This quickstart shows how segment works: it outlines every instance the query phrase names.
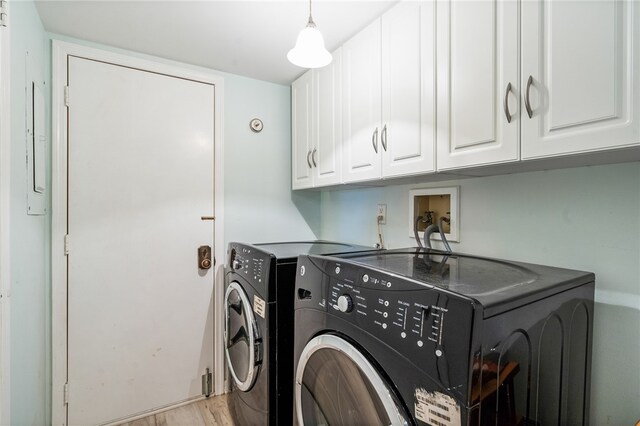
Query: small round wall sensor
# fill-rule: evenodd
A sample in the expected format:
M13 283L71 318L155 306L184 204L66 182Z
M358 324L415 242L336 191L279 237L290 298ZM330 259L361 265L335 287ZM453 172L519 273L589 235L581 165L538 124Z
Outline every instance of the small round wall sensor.
M257 133L262 131L263 127L263 123L260 119L256 118L255 118L250 121L250 127L252 131Z

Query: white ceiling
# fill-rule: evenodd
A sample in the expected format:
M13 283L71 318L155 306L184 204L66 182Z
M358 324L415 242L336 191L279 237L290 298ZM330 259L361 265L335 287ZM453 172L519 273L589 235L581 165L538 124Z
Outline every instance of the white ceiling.
M70 1L40 0L36 4L46 31L108 45L267 81L288 85L305 71L287 62L286 54L293 46L298 33L307 23L309 2L303 0L272 1L268 0L249 1L232 0L188 1L184 0L162 1L136 0L125 1L105 0L101 1L81 0ZM332 0L313 0L313 19L325 38L327 48L332 51L380 15L398 1Z

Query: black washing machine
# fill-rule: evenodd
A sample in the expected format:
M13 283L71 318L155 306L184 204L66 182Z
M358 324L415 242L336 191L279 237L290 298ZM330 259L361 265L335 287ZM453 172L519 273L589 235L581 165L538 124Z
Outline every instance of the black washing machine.
M573 425L588 424L594 283L593 273L420 249L399 249L370 254L338 256L301 256L298 263L295 293L295 384L294 399L297 422L302 425L471 425Z
M226 361L232 387L229 404L231 414L237 425L292 425L293 373L293 319L294 285L297 259L299 254L334 254L372 251L374 248L323 241L260 244L230 243L228 247L228 259L225 270L225 296L224 300L225 322L224 344Z

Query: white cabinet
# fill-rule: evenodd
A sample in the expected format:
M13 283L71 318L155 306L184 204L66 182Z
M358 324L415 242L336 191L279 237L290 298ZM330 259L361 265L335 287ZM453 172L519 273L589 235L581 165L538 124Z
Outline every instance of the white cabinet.
M518 35L518 3L514 1L483 0L438 2L437 17L437 170L448 170L472 166L506 162L519 160L519 142Z
M313 178L311 156L313 143L312 142L312 85L313 79L312 72L308 71L301 77L292 83L291 89L292 107L292 189L299 189L308 188L313 186Z
M435 81L434 50L434 2L401 2L346 43L343 47L343 176L345 182L351 182L430 172L434 170L435 118L434 103Z
M341 183L342 133L342 99L341 94L342 49L340 48L333 53L333 59L330 65L313 71L313 148L311 156L314 179L314 186L323 186Z
M309 70L292 84L292 189L300 189L331 185L341 183L341 142L342 138L341 65L341 48L333 53L333 60L331 64L320 69Z
M570 1L518 0L444 0L440 1L406 1L400 2L342 46L342 61L337 54L332 65L305 75L293 85L294 188L357 182L482 167L484 175L501 171L564 166L563 160L541 162L525 160L609 150L605 155L588 155L587 163L607 162L608 155L626 156L627 150L612 151L618 148L636 147L631 158L637 158L640 144L640 2L632 0L580 0Z
M382 149L382 177L388 177L433 172L435 168L435 141L436 137L435 112L435 2L402 2L382 16L382 127L380 138Z
M380 18L367 27L343 45L343 177L345 182L350 182L380 178L381 172L380 140L381 122L381 28Z
M444 171L476 166L622 147L640 144L640 73L636 64L640 54L640 4L634 1L611 0L593 1L482 1L451 1L438 4L438 22L437 169ZM519 33L522 41L518 47Z
M640 4L636 1L606 1L522 1L522 155L523 159L599 150L640 144L640 70L638 66L640 59Z

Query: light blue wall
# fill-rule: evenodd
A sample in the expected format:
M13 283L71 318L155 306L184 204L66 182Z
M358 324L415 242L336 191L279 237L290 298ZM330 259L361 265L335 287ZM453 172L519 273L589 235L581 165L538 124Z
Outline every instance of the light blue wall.
M26 126L26 102L25 89L27 84L26 65L26 51L31 58L30 76L35 80L46 81L47 117L50 111L50 99L47 88L49 84L49 65L45 59L47 47L45 33L33 2L11 2L11 9L11 215L10 219L11 239L10 253L11 261L11 425L40 425L49 423L50 353L50 215L38 216L27 216L27 188L28 184L26 158L27 141ZM50 148L48 148L46 164L50 163ZM51 198L47 195L49 205Z
M291 153L290 88L246 78L225 76L225 239L229 241L262 242L309 239L314 239L320 228L320 193L291 192ZM256 134L248 128L250 120L256 117L264 121L264 130Z
M359 190L326 191L322 194L321 217L321 237L371 245L377 241L375 212L377 203L387 203L387 225L382 226L385 241L390 248L413 246L416 242L410 237L409 212L409 189L460 185L460 243L452 243L453 250L463 252L590 271L596 274L596 302L594 328L591 425L631 425L640 418L640 301L640 162L624 164L537 172L425 184L405 185Z

